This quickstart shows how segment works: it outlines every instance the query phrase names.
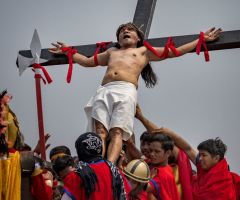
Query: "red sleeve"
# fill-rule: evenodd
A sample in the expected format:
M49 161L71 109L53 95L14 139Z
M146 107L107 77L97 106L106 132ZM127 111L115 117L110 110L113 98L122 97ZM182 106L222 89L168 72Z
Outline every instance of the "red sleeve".
M42 173L35 176L32 176L32 193L35 199L38 200L52 200L53 196L53 192L51 187L47 185L46 184L44 179L42 175Z

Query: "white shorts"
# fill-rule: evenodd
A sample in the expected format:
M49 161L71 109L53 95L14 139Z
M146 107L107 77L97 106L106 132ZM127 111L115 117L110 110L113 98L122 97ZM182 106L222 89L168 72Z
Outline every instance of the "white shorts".
M103 124L108 131L112 128L117 127L123 129L123 140L128 140L133 133L133 128L134 118L136 110L137 98L137 93L136 86L130 82L120 81L114 81L98 87L96 94L91 98L87 104L84 109L88 119L87 131L95 131L94 120L95 119Z

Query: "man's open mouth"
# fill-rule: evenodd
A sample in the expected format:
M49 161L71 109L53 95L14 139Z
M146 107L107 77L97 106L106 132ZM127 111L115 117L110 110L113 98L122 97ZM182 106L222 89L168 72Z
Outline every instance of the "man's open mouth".
M130 36L128 35L124 35L123 39L130 38Z

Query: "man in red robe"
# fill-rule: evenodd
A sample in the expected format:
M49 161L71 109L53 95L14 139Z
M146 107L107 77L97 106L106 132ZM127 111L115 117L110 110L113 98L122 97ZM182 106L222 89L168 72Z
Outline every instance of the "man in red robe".
M79 161L76 168L76 172L70 172L63 178L64 186L64 194L62 199L67 200L67 199L82 200L88 199L89 200L121 200L126 200L126 195L123 180L117 168L111 163L109 161L103 160L102 155L102 141L99 135L89 132L80 135L76 141L75 145L78 155Z
M182 138L177 134L171 130L166 128L162 128L157 131L168 136L172 138L177 146L184 150L193 163L197 166L197 174L198 175L194 176L192 184L193 188L193 199L196 200L237 200L236 191L233 181L232 176L229 170L227 162L224 156L227 149L225 144L219 138L206 140L198 145L198 153Z
M191 179L192 170L190 162L186 154L179 148L174 145L171 155L169 157L168 162L171 166L173 170L175 178L175 182L177 185L178 190L180 194L180 198L183 200L192 200L192 196ZM144 116L141 109L139 105L137 105L136 109L136 113L135 117L143 124L147 131L144 135L146 136L142 137L147 139L144 148L148 150L146 151L149 158L149 138L151 138L151 134L148 133L154 133L154 131L159 129L160 128L151 121ZM151 161L148 158L147 162L149 165ZM150 170L152 168L151 164L150 166Z
M162 134L153 134L150 139L149 152L149 158L152 166L151 175L153 177L150 181L148 185L147 191L154 194L154 196L158 198L156 199L169 200L180 200L180 196L175 182L174 175L172 169L168 164L168 159L172 152L174 144L170 137L166 136Z

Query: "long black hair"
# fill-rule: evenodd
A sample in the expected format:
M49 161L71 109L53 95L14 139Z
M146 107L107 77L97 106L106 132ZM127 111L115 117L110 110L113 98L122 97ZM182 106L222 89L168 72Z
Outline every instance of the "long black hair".
M153 88L157 83L157 77L152 68L149 62L143 69L141 73L141 76L143 79L147 88ZM123 24L118 27L116 34L117 39L119 42L119 36L121 29L125 28L123 27L128 27L133 28L136 32L140 40L138 41L137 46L138 47L144 46L143 45L144 37L144 33L134 24L130 22L129 23ZM115 47L118 48L120 48L121 47L119 43L116 43Z

